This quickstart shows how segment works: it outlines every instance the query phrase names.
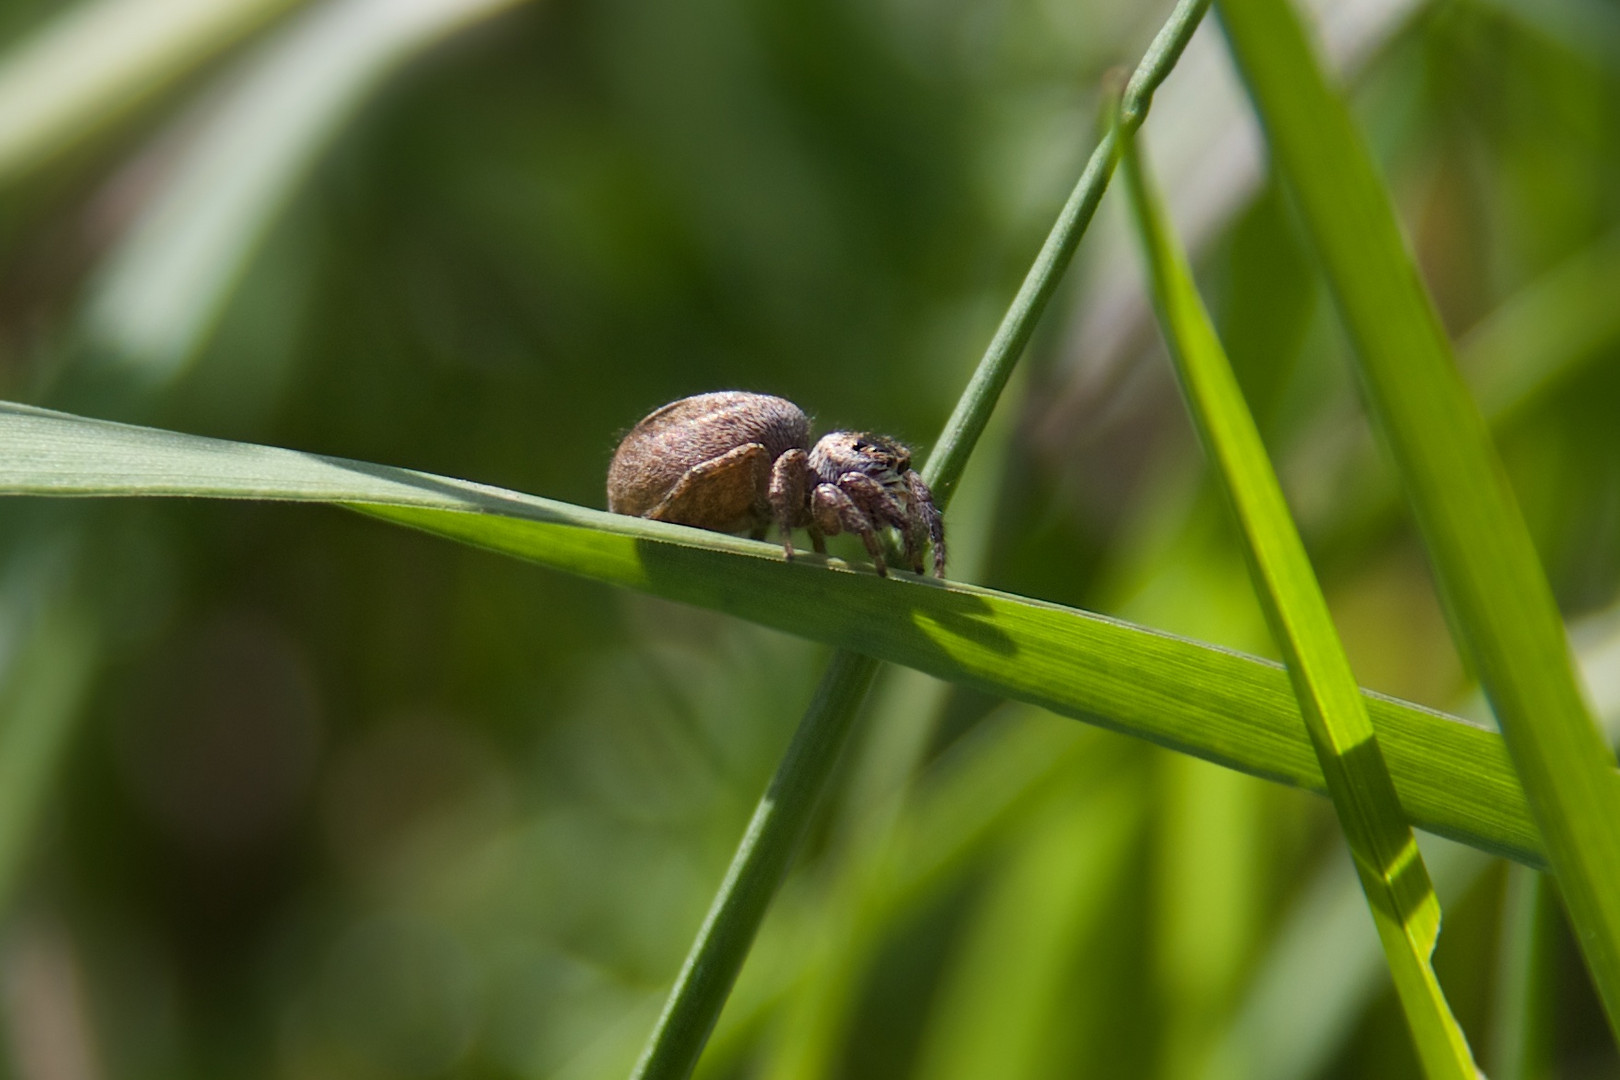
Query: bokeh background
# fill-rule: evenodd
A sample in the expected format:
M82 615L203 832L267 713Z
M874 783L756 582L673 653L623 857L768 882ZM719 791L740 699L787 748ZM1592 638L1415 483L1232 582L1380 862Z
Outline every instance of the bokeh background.
M1106 73L1137 58L1168 6L1079 0L530 0L5 0L0 5L0 396L72 411L429 470L596 506L617 435L667 399L725 386L779 393L830 426L872 428L928 449L1094 142ZM810 644L317 507L172 503L9 502L0 508L0 1065L14 1078L587 1078L625 1075L826 656ZM880 680L836 794L763 934L701 1071L711 1077L1405 1077L1417 1067L1327 803L1059 719L891 671ZM1316 17L1500 447L1604 715L1620 709L1620 10L1602 0L1322 0ZM1111 194L952 508L953 575L1269 655L1271 648L1143 301L1141 270ZM1341 333L1210 22L1154 105L1147 140L1220 327L1271 446L1364 685L1488 720L1455 653L1389 472L1357 409ZM1491 1075L1618 1076L1620 1063L1564 925L1529 873L1439 842L1428 851L1447 912L1438 969Z

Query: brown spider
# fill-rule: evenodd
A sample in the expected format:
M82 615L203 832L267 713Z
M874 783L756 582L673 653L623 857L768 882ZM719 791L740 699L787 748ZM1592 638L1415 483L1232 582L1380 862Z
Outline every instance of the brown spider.
M793 558L791 529L806 528L816 552L825 552L824 537L848 531L860 536L880 576L887 573L877 531L887 525L901 533L906 561L916 573L924 573L923 545L932 544L934 575L943 578L946 554L942 518L924 481L910 466L910 450L892 439L862 432L830 432L808 450L809 420L799 406L779 397L739 391L722 391L683 398L657 410L638 423L621 442L609 467L607 492L610 511L725 532L747 532L762 540L773 521L780 527L786 557Z

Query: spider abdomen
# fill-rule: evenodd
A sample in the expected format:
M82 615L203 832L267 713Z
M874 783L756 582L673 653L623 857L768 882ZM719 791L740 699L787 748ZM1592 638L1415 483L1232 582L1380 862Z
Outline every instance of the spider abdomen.
M684 398L656 410L636 425L620 444L609 468L607 486L608 507L612 512L649 517L721 531L743 531L770 520L761 516L771 464L787 450L807 447L810 421L799 407L780 397L739 391L723 391Z

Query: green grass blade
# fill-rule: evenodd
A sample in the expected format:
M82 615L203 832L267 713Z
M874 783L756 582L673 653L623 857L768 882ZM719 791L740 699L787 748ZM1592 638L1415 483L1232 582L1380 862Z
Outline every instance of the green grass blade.
M1269 942L1204 1068L1196 1074L1200 1080L1304 1080L1325 1074L1357 1030L1357 1023L1388 986L1387 961L1378 936L1368 933L1365 895L1352 867L1335 860L1321 865L1284 912L1273 917ZM1421 843L1439 895L1455 902L1475 888L1495 861L1471 849L1430 839Z
M714 900L634 1072L637 1076L688 1074L699 1058L760 925L842 750L853 722L881 664L876 659L848 652L836 653L764 796L758 804L726 876Z
M752 920L726 916L732 884L755 878L751 860L787 866L788 856L777 858L774 848L797 849L817 800L814 793L802 802L803 817L771 813L758 839L745 838L707 920L691 948L669 1002L633 1074L636 1079L689 1077L766 909L740 897L735 902L754 911ZM921 471L941 511L948 505L967 463L1024 348L1097 207L1119 154L1111 136L1105 136L1092 156ZM826 788L857 709L875 672L853 657L838 655L818 692L817 701L843 702L851 716L813 706L802 721L793 746L831 744L825 752L791 755L782 761L770 787L818 792ZM1209 0L1180 0L1136 71L1126 95L1133 123L1140 124L1153 92L1172 69L1208 7ZM667 1040L664 1034L677 1019L690 1028ZM711 930L720 928L737 940L711 941ZM697 982L692 976L718 968L718 977ZM756 811L756 823L767 810L769 790ZM813 776L796 770L821 769Z
M1471 1079L1478 1074L1467 1044L1430 963L1440 927L1440 906L1414 836L1402 810L1355 679L1255 423L1194 283L1186 257L1171 235L1160 197L1153 189L1133 140L1124 150L1125 177L1151 278L1155 305L1194 423L1219 483L1238 522L1261 607L1287 665L1301 710L1377 927L1405 1014L1428 1076Z
M1620 803L1610 782L1614 762L1582 696L1557 608L1482 418L1461 382L1443 329L1403 242L1387 195L1341 98L1329 87L1297 15L1287 0L1222 0L1221 10L1230 46L1267 132L1274 162L1293 191L1352 339L1369 406L1390 446L1423 536L1459 644L1487 691L1542 833L1612 1029L1620 1033Z
M938 499L948 501L1010 375L1086 230L1105 191L1119 157L1119 137L1134 132L1145 119L1154 93L1168 76L1209 7L1210 0L1179 0L1131 77L1120 104L1120 125L1107 131L1095 149L952 414L925 467L924 476Z
M846 778L820 862L827 871L815 874L813 906L820 931L808 925L790 953L800 971L787 1004L774 1023L766 1049L754 1048L754 1070L757 1080L814 1080L837 1070L837 1059L859 1014L857 1007L881 950L882 921L872 918L892 880L896 826L932 749L952 695L950 685L908 668L887 672L866 709L865 733L845 769ZM976 580L988 558L999 500L999 480L1006 465L1018 408L999 409L987 426L952 501L951 565L962 579ZM722 1075L735 1041L722 1048L711 1043L704 1064L710 1075ZM757 993L745 1004L734 998L727 1009L756 1013ZM779 968L784 962L774 955L766 963Z
M0 494L217 497L335 503L451 539L532 561L539 565L739 617L1117 730L1265 778L1322 792L1325 785L1284 671L1275 664L1077 610L979 587L896 575L887 579L808 554L786 563L777 545L609 513L409 470L76 417L21 405L0 404ZM1403 806L1414 825L1532 865L1542 865L1541 845L1499 736L1463 721L1378 695L1365 695ZM1620 772L1610 769L1605 782L1620 793Z

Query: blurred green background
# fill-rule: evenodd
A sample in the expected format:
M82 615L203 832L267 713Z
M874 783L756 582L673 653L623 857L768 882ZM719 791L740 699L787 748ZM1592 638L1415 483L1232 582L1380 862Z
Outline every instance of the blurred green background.
M680 5L554 0L5 0L0 7L0 396L89 414L430 470L596 506L616 438L651 408L685 394L732 386L786 395L829 427L881 429L927 450L1093 144L1105 73L1138 57L1165 10L1097 0L706 0ZM0 1062L15 1078L624 1076L826 658L823 649L722 618L604 589L329 509L288 506L10 501L0 506ZM840 788L763 934L700 1072L711 1077L1408 1077L1417 1065L1327 802L895 670L881 678ZM1348 82L1424 272L1495 432L1604 717L1620 720L1620 12L1602 0L1319 3L1320 38ZM1265 654L1271 648L1145 306L1135 254L1111 194L950 514L953 575ZM1350 381L1343 339L1210 22L1154 104L1147 140L1365 686L1483 718ZM1448 914L1437 965L1453 1005L1491 1075L1620 1077L1616 1053L1567 933L1526 872L1436 841L1428 856Z

